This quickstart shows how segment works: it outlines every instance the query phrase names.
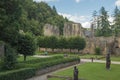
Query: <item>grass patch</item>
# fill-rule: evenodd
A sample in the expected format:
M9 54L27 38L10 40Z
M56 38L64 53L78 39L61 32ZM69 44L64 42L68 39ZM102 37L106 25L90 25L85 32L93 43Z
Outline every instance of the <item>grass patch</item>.
M120 61L120 56L116 57L118 56L112 56L111 59L113 61Z
M120 56L116 56L112 55L111 58L112 61L120 61ZM106 60L106 58L101 59L104 60Z
M78 65L79 74L79 78L81 78L87 80L119 80L120 70L120 65L113 65L112 63L111 68L111 70L106 70L105 68L105 64L99 63L86 63L84 64L83 64L79 66ZM73 68L68 69L63 71L61 71L54 73L54 75L69 76L71 76L72 78L73 74ZM61 80L56 78L50 78L52 79L48 79L51 80Z
M39 59L39 57L27 56L27 60L26 58L27 61L32 60ZM18 56L17 61L19 62L23 62L24 60L24 56Z

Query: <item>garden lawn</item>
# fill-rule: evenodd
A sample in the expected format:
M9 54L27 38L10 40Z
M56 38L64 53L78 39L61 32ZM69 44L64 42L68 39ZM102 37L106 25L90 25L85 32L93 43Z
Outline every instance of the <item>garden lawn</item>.
M111 58L112 61L120 61L120 56L116 56L112 55ZM106 60L106 58L101 59L104 60Z
M111 56L111 60L114 61L120 61L120 56Z
M80 58L83 59L91 59L93 57L95 59L107 60L105 59L105 55L97 55L87 54L85 55L80 55ZM117 56L111 55L111 60L114 61L120 61L120 56Z
M39 57L27 56L26 62L27 61L32 60L39 59ZM23 62L24 60L24 56L18 56L17 61L19 62Z
M79 78L81 78L87 80L120 80L120 65L116 65L118 64L114 65L112 63L111 68L110 70L106 70L105 68L105 64L101 63L84 63L86 64L82 64L78 66L79 74ZM68 69L63 71L61 71L54 73L54 75L67 76L71 76L72 78L73 74L73 68ZM63 79L50 78L52 79L48 79L51 80L61 80Z

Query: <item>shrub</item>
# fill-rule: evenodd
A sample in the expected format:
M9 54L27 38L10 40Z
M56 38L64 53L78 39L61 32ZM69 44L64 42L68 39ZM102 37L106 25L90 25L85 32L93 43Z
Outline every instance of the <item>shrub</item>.
M30 68L22 68L24 69L14 70L0 73L0 80L24 80L31 77L35 75L35 70Z
M101 53L101 49L98 47L95 48L95 53L96 55L100 55Z
M64 64L70 62L76 61L80 61L79 57L69 57L65 58L62 56L56 56L47 58L40 59L42 58L38 59L32 60L24 62L18 63L25 66L24 67L24 68L16 70L14 70L3 72L0 73L0 80L24 80L31 77L35 75L36 70L44 69L48 67L54 66L60 64Z
M26 67L30 67L38 70L40 69L43 69L49 67L60 64L62 64L75 61L80 61L79 57L74 57L72 58L58 58L54 59L56 58L51 59L47 59L44 61L38 62L40 63L35 63L34 65L32 64L28 64L30 63L26 64L25 68Z
M5 44L5 52L4 56L2 60L2 68L7 69L11 69L15 68L16 61L17 61L16 57L16 53L14 49L8 44Z

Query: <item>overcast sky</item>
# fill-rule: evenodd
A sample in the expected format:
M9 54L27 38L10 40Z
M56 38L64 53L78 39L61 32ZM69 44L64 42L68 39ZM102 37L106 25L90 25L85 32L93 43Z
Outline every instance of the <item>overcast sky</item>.
M68 18L69 20L79 23L83 24L82 25L82 26L87 28L90 27L90 21L92 18L92 14L94 10L98 11L98 13L100 9L103 5L108 12L110 16L112 16L114 11L115 6L118 6L119 8L120 4L120 0L33 0L38 2L43 1L44 1L48 3L51 7L52 6L54 5L56 7L57 11L60 15L64 15L63 16ZM111 17L108 19L111 21L114 19Z

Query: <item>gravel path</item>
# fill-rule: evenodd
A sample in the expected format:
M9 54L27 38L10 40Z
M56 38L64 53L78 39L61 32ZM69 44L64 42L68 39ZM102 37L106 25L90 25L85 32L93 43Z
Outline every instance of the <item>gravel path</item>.
M106 61L104 60L95 60L97 59L93 60L93 62L106 63ZM91 59L81 59L81 62L92 62ZM120 62L118 61L111 61L112 64L120 64Z
M33 57L45 58L50 57L52 56L42 55L34 55Z

